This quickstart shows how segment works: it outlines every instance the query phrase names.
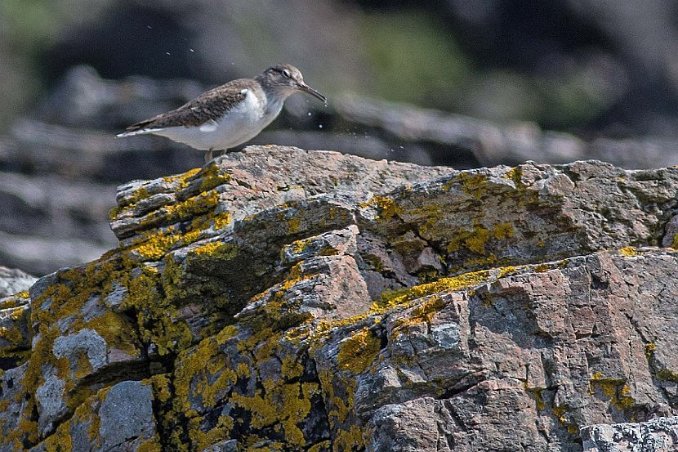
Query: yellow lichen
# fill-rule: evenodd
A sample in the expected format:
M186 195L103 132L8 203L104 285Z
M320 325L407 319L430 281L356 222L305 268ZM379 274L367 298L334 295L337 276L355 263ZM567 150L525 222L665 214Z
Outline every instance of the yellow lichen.
M154 398L160 402L165 403L169 401L173 395L170 389L170 383L169 376L165 374L154 375L154 376L150 378L154 393Z
M301 229L301 219L297 217L291 217L287 222L288 226L288 230L290 234L294 234L300 231Z
M228 212L223 212L214 216L213 222L215 230L220 230L231 224L232 220L232 215Z
M278 418L278 414L275 406L269 403L270 402L260 395L247 396L237 393L233 393L230 398L230 401L236 405L248 411L252 415L250 422L251 427L258 429L271 425L277 422Z
M352 425L346 430L342 429L337 431L333 444L333 450L341 451L362 450L365 445L362 428L357 425Z
M461 172L457 177L457 179L466 193L470 194L479 199L486 193L488 180L486 175L469 172Z
M328 440L315 444L308 449L308 452L321 452L332 449L331 448L331 442Z
M542 388L526 388L526 391L534 397L535 402L535 406L538 411L542 411L547 407L542 394L543 390Z
M365 371L376 359L380 350L380 340L367 328L363 328L342 341L338 352L337 359L340 370L347 370L355 374L359 374Z
M379 310L400 305L434 293L455 291L470 288L481 284L487 282L490 275L489 270L483 270L467 273L453 277L440 278L436 281L419 285L393 292L383 294L381 300L372 305L373 310Z
M497 240L505 240L514 236L514 229L512 223L499 223L489 227L489 228L475 221L471 230L462 230L456 231L453 239L449 240L446 246L446 250L450 253L455 252L463 248L476 254L485 256L481 262L475 264L487 263L491 264L496 263L496 257L492 255L488 255L486 248L487 244L490 239ZM469 259L466 264L474 264Z
M207 255L213 257L225 257L229 259L233 258L237 255L238 251L237 247L231 244L218 241L210 242L195 248L192 252L197 255Z
M199 174L202 168L193 168L184 173L176 175L163 177L163 181L169 184L175 185L177 190L179 191L184 189L188 186L190 181L195 178L195 176Z
M540 273L546 272L546 271L550 270L550 268L548 264L539 264L534 267L534 271Z
M8 342L10 347L4 346L1 347L0 350L7 348L12 348L21 345L24 341L24 337L19 328L19 327L8 328L6 327L0 327L0 339Z
M130 251L138 253L141 258L145 260L158 260L163 257L172 246L175 245L180 238L180 234L164 233L153 232L144 234L145 240L139 244L131 248Z
M400 214L403 210L398 205L392 198L384 196L376 195L371 198L364 206L375 206L378 212L377 219L383 220L387 220L392 218Z
M485 254L485 246L490 236L490 232L486 228L482 226L477 226L474 230L472 234L462 240L469 250L478 254Z
M513 167L506 172L503 177L512 181L515 183L516 187L521 187L523 186L522 179L522 169L519 167Z
M656 377L658 380L674 382L674 383L678 383L678 372L667 369L665 368L660 370L656 373Z
M160 356L166 355L172 352L186 348L192 341L192 335L185 321L177 322L175 318L179 315L175 310L171 309L168 300L160 296L160 277L149 268L144 267L143 273L128 282L128 291L129 295L124 301L122 305L124 309L137 311L137 324L141 340L148 343L154 343L157 347L157 351Z
M647 359L651 359L656 349L656 345L654 342L650 342L645 345L645 354L647 358Z
M219 338L212 336L203 340L191 349L187 349L179 355L178 362L182 363L175 371L175 392L177 396L177 402L182 404L181 409L188 414L193 411L189 401L189 395L192 387L199 387L203 405L210 407L216 406L217 396L237 381L237 375L229 366L225 355L218 353L219 347ZM231 333L232 327L227 332Z
M161 452L162 449L159 438L157 435L155 437L147 440L143 442L136 448L136 452Z
M222 168L215 164L210 164L205 167L201 176L202 180L200 187L201 192L205 192L225 183L229 182L231 179L231 175L225 172L223 172Z
M514 233L513 223L499 223L494 225L492 229L492 234L494 238L498 240L507 239L513 237Z
M290 379L298 378L303 374L304 370L304 365L292 355L287 355L283 357L281 365L281 373L285 378Z
M499 278L503 278L504 277L509 276L519 271L525 267L513 266L505 266L499 268L497 277Z
M158 212L158 215L163 215L164 221L177 221L193 217L197 215L203 214L217 206L219 199L219 193L215 191L201 192L195 196L180 202L162 207Z
M56 432L51 435L43 442L44 450L48 452L71 452L73 449L71 434L67 424L65 425L60 425Z
M619 249L619 253L624 256L631 257L639 255L635 247L629 246L624 247Z
M197 424L198 419L192 420L191 425L191 438L194 444L196 450L202 450L219 441L228 438L234 426L234 421L232 417L224 415L220 415L217 420L217 424L212 428L204 433Z
M623 379L606 377L602 372L594 372L591 376L590 382L591 386L590 393L594 393L593 389L598 388L606 398L608 398L611 405L617 409L624 410L633 407L636 402L630 395L632 391Z
M128 209L133 209L140 200L144 199L149 197L149 193L146 186L142 186L134 191L131 196L125 199L125 205L119 208L114 208L108 215L112 214L113 210Z
M391 334L392 337L396 337L407 332L408 328L423 324L430 324L434 315L438 312L445 306L445 302L440 297L433 295L424 302L415 306L407 315L396 320L392 329Z
M555 405L552 407L552 411L554 415L562 425L566 426L570 424L566 416L569 407L566 405Z

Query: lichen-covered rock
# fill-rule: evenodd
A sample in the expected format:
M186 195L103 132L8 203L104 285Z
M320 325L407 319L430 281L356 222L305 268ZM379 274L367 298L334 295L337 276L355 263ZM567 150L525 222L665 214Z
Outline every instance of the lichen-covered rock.
M4 267L0 267L0 370L14 367L30 349L29 310L29 299L27 290L37 279L17 269L11 269Z
M678 252L664 247L677 206L678 170L626 171L598 162L579 162L558 167L532 164L467 171L370 161L329 152L308 152L293 148L259 147L218 159L199 171L122 186L110 221L121 245L90 264L42 277L18 303L25 321L14 323L15 342L0 343L0 352L13 358L2 362L0 440L6 450L35 447L46 451L66 443L79 450L440 450L583 450L582 427L677 415L678 297Z

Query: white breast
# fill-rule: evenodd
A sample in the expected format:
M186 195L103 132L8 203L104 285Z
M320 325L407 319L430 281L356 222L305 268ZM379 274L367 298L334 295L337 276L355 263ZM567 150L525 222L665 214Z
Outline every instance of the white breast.
M239 145L248 141L258 134L277 117L281 110L283 102L269 102L267 106L264 94L257 95L250 90L246 90L246 97L242 102L227 112L222 118L208 122L198 127L172 127L159 130L154 133L188 145L194 148L202 150L225 150Z

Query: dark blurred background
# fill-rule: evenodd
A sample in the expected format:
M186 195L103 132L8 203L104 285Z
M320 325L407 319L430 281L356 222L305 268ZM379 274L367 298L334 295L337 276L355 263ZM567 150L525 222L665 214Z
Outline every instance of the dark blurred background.
M661 167L678 164L678 2L666 0L446 0L430 1L290 0L286 1L176 0L1 0L0 11L0 264L39 274L95 258L116 243L106 221L107 211L114 205L115 186L126 181L181 172L203 164L202 153L157 137L114 138L126 125L180 105L206 89L238 77L250 77L277 62L291 62L303 71L306 81L330 98L327 107L299 95L290 99L282 116L252 143L272 143L341 151L367 157L464 168L531 161L555 163L594 158L629 168Z

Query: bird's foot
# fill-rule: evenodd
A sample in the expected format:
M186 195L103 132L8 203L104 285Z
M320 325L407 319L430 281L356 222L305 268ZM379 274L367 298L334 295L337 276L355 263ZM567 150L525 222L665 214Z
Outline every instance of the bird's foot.
M205 159L205 163L208 163L217 157L224 154L226 152L223 150L213 150L211 149L206 152L204 157Z

